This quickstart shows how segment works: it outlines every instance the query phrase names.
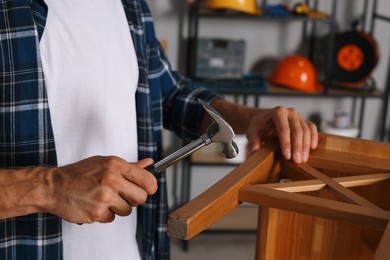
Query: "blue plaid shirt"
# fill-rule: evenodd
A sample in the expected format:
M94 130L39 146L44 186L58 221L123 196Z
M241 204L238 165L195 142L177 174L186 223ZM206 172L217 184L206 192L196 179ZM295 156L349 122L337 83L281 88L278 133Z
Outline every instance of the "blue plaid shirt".
M1 115L0 126L0 167L45 166L56 166L56 153L49 108L39 50L39 41L43 33L48 10L43 0L0 0L0 111ZM140 159L150 157L158 161L161 157L162 127L172 130L183 138L194 138L199 136L197 130L204 111L196 100L200 98L208 102L216 98L216 94L204 89L193 87L192 83L171 70L163 51L156 38L151 14L145 0L122 0L136 51L139 68L139 80L136 97L137 103L138 145ZM50 214L34 214L26 216L0 220L0 259L62 259L61 219ZM141 247L143 259L169 259L169 240L166 233L167 209L166 177L164 173L158 176L159 188L155 195L150 196L145 204L139 207L139 224L142 237Z

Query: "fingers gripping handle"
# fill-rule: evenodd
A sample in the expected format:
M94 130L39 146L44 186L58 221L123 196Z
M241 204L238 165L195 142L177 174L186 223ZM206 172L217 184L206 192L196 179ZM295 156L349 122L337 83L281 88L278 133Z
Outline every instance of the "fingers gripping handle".
M158 172L159 173L156 168L155 165L151 165L145 168L145 170L149 171L151 173L155 176L157 176Z

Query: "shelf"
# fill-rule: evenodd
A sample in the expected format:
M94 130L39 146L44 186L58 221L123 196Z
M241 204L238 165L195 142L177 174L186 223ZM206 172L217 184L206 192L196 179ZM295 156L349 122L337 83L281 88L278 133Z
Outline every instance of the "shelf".
M199 166L211 166L209 165L218 166L230 166L235 167L241 162L237 162L237 160L224 158L221 154L216 151L211 153L207 151L207 147L202 149L195 152L191 155L191 164L195 164Z
M202 154L199 150L191 155L191 162L192 164L203 165L225 165L227 164L227 160L221 156L215 155L208 155Z
M270 85L268 91L263 95L276 96L295 96L324 98L325 97L333 98L342 97L362 97L379 98L383 98L383 92L378 90L350 89L346 88L334 87L328 87L325 92L321 93L306 93L287 88L275 86Z
M204 158L191 157L191 163L192 165L201 166L205 166L209 167L210 166L215 167L219 166L224 167L236 167L241 163L235 163L229 162L225 159L224 158L215 156L216 157L208 158L204 157Z
M294 15L283 17L279 16L263 15L253 15L236 12L217 12L210 10L201 10L197 15L202 18L221 19L247 19L254 20L276 22L274 21L281 22L287 22L296 21L311 22L332 23L333 21L332 17L324 18L313 18L305 16ZM191 12L196 15L196 10Z
M273 96L298 97L327 98L341 98L345 97L354 98L359 98L363 97L372 98L383 98L385 92L378 90L361 89L334 87L328 87L325 92L317 93L307 93L299 91L294 90L289 88L272 85L268 84L267 90L262 89L261 87L257 88L252 86L248 88L244 87L239 87L239 80L237 80L237 87L232 87L224 88L222 82L220 86L216 84L209 88L221 94L225 94L227 95L231 94L240 95L250 95ZM200 85L202 85L202 81L196 82Z

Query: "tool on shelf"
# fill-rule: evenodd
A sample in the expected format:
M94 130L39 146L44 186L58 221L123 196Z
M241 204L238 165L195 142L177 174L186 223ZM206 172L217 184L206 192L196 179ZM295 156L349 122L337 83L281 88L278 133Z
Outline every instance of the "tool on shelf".
M358 29L359 21L355 21L352 25L352 30L346 32L340 33L335 36L334 46L335 50L332 62L332 70L333 80L336 85L343 87L357 89L369 89L373 90L376 84L367 84L369 80L373 80L372 76L373 72L377 65L379 60L379 46L372 34L367 33L360 29Z

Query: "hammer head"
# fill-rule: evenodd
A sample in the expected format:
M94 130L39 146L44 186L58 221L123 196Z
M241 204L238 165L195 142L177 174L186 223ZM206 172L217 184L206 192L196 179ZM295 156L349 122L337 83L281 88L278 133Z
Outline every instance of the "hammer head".
M239 153L237 145L233 139L235 135L234 131L231 127L215 109L205 102L201 100L199 101L203 106L207 112L211 115L212 119L212 123L207 130L207 134L213 143L221 143L221 153L228 159L236 157Z

